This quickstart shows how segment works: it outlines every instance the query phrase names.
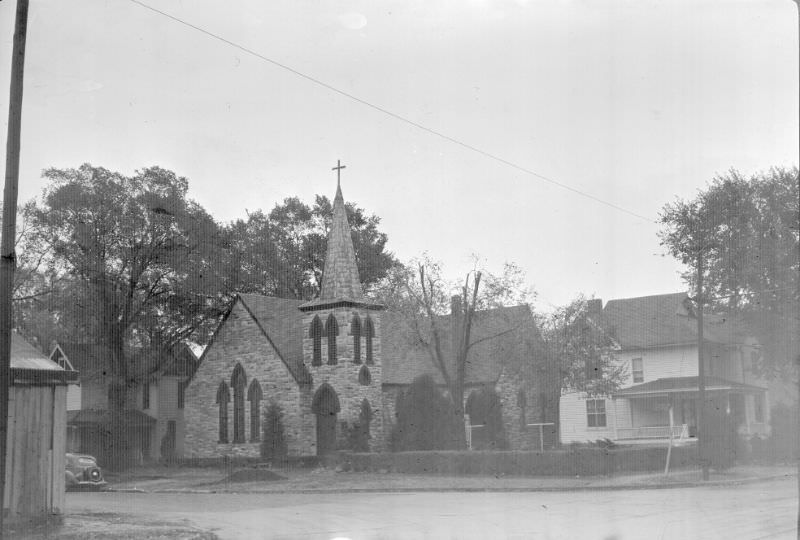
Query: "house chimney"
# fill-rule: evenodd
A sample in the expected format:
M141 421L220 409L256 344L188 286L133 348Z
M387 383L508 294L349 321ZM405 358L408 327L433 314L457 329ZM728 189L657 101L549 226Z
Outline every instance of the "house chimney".
M588 300L586 306L586 313L587 317L591 319L595 324L600 325L601 323L602 303L602 299L597 299L593 298Z

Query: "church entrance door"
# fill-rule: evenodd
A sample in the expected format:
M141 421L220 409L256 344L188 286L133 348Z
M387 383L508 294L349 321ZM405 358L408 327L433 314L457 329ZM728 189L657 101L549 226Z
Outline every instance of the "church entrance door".
M312 403L312 411L316 416L316 433L317 455L321 456L335 451L336 447L336 427L337 415L340 411L340 405L337 394L331 386L324 382L315 393Z

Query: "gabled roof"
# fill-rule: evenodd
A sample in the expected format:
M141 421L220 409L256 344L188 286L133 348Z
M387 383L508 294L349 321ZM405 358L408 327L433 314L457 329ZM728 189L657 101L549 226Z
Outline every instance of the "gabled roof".
M14 330L11 334L10 378L13 385L63 384L77 380L77 373L73 371L67 371L41 353Z
M496 383L504 366L516 371L530 369L543 353L543 343L528 306L523 305L476 312L471 333L472 346L467 359L466 384ZM444 382L439 370L435 365L429 349L420 342L410 324L403 316L395 312L387 311L379 313L382 338L382 384L408 385L419 375L430 374L439 385ZM449 362L448 372L454 374L453 330L452 315L437 317L436 324L440 334L443 357Z
M699 392L699 376L691 377L682 377L662 378L629 387L614 393L614 397L650 396L662 394ZM732 381L719 377L705 376L705 387L707 391L725 391L762 392L766 389L756 386Z
M673 345L697 345L697 321L691 303L686 292L669 294L610 300L602 311L602 324L623 349L655 347ZM704 339L709 342L726 343L723 332L713 323L714 319L710 318L708 323L704 325Z
M107 371L111 355L109 349L103 345L74 343L62 343L60 342L56 344L66 356L68 360L75 370L83 374Z
M239 294L238 299L253 318L266 338L272 343L282 360L298 383L309 384L313 381L310 374L303 362L303 333L302 312L298 309L303 302L299 300L270 297L253 294Z

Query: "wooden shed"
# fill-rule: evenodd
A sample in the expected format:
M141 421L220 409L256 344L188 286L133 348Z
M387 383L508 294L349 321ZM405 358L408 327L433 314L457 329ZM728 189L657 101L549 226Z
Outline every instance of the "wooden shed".
M63 512L65 497L65 475L66 401L67 383L77 381L77 372L66 370L40 353L19 335L12 333L11 352L5 493L4 498L5 514L9 521L34 520Z

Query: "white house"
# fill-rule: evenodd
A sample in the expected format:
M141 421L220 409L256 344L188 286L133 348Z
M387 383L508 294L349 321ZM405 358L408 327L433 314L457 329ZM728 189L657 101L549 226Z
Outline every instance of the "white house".
M611 395L590 396L582 392L564 391L560 399L560 439L562 443L593 441L606 438L626 443L647 442L669 438L671 428L673 437L683 440L695 438L697 428L696 411L698 388L697 322L691 302L685 292L609 301L599 314L600 321L592 321L605 331L617 345L612 357L626 368L626 379L620 390ZM731 415L742 434L767 434L769 424L767 396L763 381L756 376L752 368L760 353L755 339L742 337L731 322L719 317L707 316L704 325L706 391L709 398Z

